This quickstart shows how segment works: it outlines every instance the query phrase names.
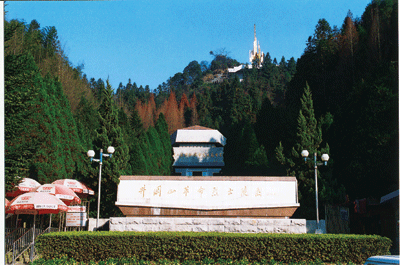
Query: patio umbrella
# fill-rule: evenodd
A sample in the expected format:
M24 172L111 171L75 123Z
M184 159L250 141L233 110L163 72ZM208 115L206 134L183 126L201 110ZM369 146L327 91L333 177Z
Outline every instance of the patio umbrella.
M62 201L68 206L72 204L80 204L81 200L76 193L66 186L58 184L44 184L34 189L33 192L38 192L47 193L53 195L58 198Z
M33 242L31 254L31 261L33 257L33 251L35 240L35 230L36 214L56 214L62 211L67 211L68 208L66 204L56 197L52 195L46 193L38 192L27 192L29 193L22 194L18 196L11 201L9 206L6 210L6 213L21 214L34 214L33 231Z
M6 198L5 199L5 208L6 210L9 205L10 205L10 201Z
M80 198L84 198L88 196L89 195L94 195L94 191L86 186L86 185L76 180L72 179L61 179L53 182L51 183L54 184L58 184L63 185L69 188L77 194Z
M35 180L30 178L23 178L15 188L11 191L7 191L6 193L6 197L15 197L21 194L28 192L30 192L37 187L39 187L41 184Z
M81 200L76 193L66 186L58 184L44 184L34 189L33 192L41 192L50 194L55 196L65 203L67 206L81 203ZM49 228L51 225L52 215L50 214Z

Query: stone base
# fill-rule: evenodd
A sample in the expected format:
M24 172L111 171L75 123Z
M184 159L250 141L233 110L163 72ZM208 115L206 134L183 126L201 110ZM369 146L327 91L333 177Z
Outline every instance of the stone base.
M164 231L197 232L224 232L247 233L282 233L299 234L306 233L306 219L284 219L240 218L193 218L147 217L111 217L109 225L110 231L125 231L152 232Z
M123 206L119 206L119 208L125 216L134 217L171 217L169 218L178 217L192 218L201 217L208 217L217 218L236 217L241 218L245 217L258 218L288 218L292 216L296 210L297 210L298 206L288 207L280 207L256 208L234 209L207 210L191 209L169 208L164 207L162 208L149 207L129 206Z

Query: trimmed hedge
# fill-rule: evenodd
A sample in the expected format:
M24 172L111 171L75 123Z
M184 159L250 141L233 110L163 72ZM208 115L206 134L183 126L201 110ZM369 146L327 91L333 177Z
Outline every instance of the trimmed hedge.
M220 259L216 261L210 259L206 259L202 261L183 261L185 262L164 260L154 261L148 261L138 260L134 258L124 258L122 259L109 259L105 261L95 262L89 262L88 265L202 265L206 264L209 265L323 265L326 263L319 262L315 262L308 263L304 262L298 263L290 263L288 264L271 260L267 261L265 260L258 262L250 262L247 260L234 261L230 260L222 260ZM55 259L49 260L39 259L34 261L31 265L86 265L87 263L82 262L78 262L72 259L64 258L59 259ZM352 262L346 265L354 265Z
M391 239L385 237L361 235L343 235L325 234L321 235L307 234L256 234L222 233L165 232L94 232L83 231L79 232L61 232L44 234L39 236L35 244L39 253L43 259L71 258L79 262L100 261L105 261L111 258L117 259L124 258L134 258L147 261L167 260L190 261L202 261L206 259L218 260L219 259L236 261L241 260L247 260L251 262L259 262L263 260L273 260L279 262L289 263L312 262L319 261L327 263L363 263L369 256L390 254Z

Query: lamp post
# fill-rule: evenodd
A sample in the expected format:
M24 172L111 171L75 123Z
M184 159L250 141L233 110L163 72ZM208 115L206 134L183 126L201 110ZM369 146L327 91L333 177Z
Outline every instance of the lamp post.
M329 160L329 156L328 154L324 154L321 156L321 160L325 163L318 163L317 160L317 154L315 151L314 156L314 161L315 181L315 187L316 207L316 222L317 228L315 232L317 234L321 234L322 232L320 228L319 230L319 217L318 198L318 191L317 172L317 166L322 165L327 165L327 161ZM303 150L301 153L302 157L304 158L305 162L309 159L308 157L309 153L307 150Z
M103 157L109 157L111 158L115 150L114 147L110 146L107 149L108 154L103 154L103 149L100 149L100 158L98 159L94 159L95 152L93 150L89 150L87 153L87 155L90 159L91 163L92 161L99 162L99 177L98 194L98 198L97 215L96 228L97 230L99 226L98 222L99 224L100 205L100 201L101 185L101 173Z

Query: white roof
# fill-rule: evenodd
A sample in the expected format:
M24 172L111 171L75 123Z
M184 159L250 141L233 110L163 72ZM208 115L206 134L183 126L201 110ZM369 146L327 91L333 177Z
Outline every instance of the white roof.
M173 145L185 143L215 143L219 144L223 146L226 144L226 138L217 130L204 127L200 126L194 126L186 128L179 129L171 135L171 144Z
M380 203L382 203L389 200L399 196L399 190L398 190L396 191L395 191L386 195L381 197Z
M245 67L242 65L240 65L232 68L228 68L228 72L230 73L234 73L239 71L243 69Z

